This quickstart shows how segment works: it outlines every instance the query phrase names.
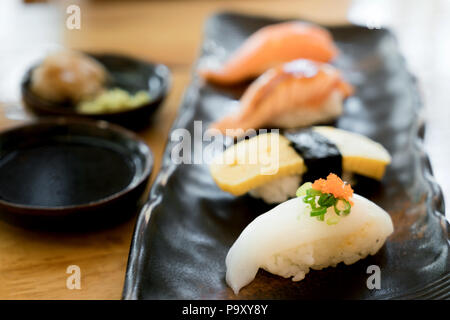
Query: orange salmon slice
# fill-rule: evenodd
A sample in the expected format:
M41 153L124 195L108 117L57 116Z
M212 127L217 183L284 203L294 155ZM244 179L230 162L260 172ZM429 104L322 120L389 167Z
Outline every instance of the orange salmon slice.
M333 42L331 34L325 29L312 24L299 22L287 22L268 26L259 30L249 37L231 56L220 69L214 70L207 68L200 68L199 73L205 80L224 85L228 85L241 82L248 79L257 77L267 70L283 63L298 59L308 59L321 62L328 62L336 56L338 51Z

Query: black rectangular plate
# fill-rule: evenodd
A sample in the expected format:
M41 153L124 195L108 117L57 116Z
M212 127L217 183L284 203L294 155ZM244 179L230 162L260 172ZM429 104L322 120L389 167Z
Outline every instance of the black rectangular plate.
M336 122L337 127L364 134L383 144L391 153L393 160L379 188L361 186L356 191L374 201L390 213L396 230L380 252L350 266L340 264L336 267L310 272L303 281L296 282L260 271L254 281L235 296L225 282L225 257L230 247L244 228L258 215L272 208L259 200L248 197L234 197L220 190L213 181L206 165L173 164L170 157L172 148L176 142L169 142L164 157L163 166L152 188L149 201L140 214L132 241L123 295L124 299L331 299L448 298L450 294L449 228L444 213L444 204L440 189L433 179L430 164L422 146L424 127L420 117L421 102L414 77L409 73L392 33L387 29L371 30L356 26L329 28L341 52L334 64L341 69L345 78L356 87L356 95L346 101L344 114ZM194 120L203 120L203 131L213 121L230 112L230 101L239 98L243 88L225 89L204 84L194 72L193 80L185 95L178 118L173 128L186 128L193 137ZM263 26L280 21L266 18L224 13L211 17L206 24L205 38L200 59L218 59L222 61L252 33ZM378 265L381 270L381 290L368 290L366 283L369 276L366 268L371 265Z

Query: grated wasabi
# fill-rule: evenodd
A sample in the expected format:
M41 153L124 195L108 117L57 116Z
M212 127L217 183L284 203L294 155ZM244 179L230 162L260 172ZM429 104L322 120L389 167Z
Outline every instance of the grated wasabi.
M137 108L150 101L150 96L147 91L142 90L132 94L120 88L116 88L105 91L92 100L86 100L79 103L76 108L79 113L88 114L113 113Z

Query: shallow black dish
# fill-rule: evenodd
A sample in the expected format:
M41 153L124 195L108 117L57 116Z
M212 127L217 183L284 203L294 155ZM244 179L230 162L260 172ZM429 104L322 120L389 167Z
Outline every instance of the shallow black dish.
M146 144L129 131L103 121L81 120L58 118L49 118L0 133L0 217L7 221L31 227L66 229L84 229L107 226L127 218L134 214L140 205L153 165L153 158L150 150Z
M32 67L25 75L21 85L22 97L26 107L36 114L42 116L58 116L91 118L97 120L104 120L122 125L128 128L138 130L143 128L148 125L154 112L155 112L163 101L167 94L171 84L171 77L169 69L164 65L147 62L124 56L112 54L89 54L102 64L107 70L111 76L108 82L108 87L112 88L118 87L128 91L134 93L140 90L146 90L150 94L151 101L137 108L113 113L91 114L84 114L78 113L70 102L61 103L57 103L41 98L30 90L30 77L32 72L35 67Z
M133 238L123 294L123 299L343 299L448 298L450 294L449 226L445 218L442 194L432 175L431 167L422 145L424 127L419 115L422 106L414 77L408 72L392 32L384 29L372 30L356 26L330 28L341 53L335 63L342 71L344 76L356 89L356 95L346 101L344 114L338 119L336 126L348 130L361 133L383 144L394 158L381 184L376 190L362 181L356 190L388 211L394 222L395 231L380 252L350 266L341 265L319 271L311 271L304 280L296 283L260 270L254 281L235 295L225 282L225 258L229 249L241 232L253 219L272 208L261 201L247 196L235 197L220 190L213 181L206 165L174 164L171 160L171 150L179 141L168 143L161 171L152 188L148 204L141 211ZM180 111L180 115L173 128L186 128L193 137L194 120L203 120L203 131L211 122L231 112L230 101L240 97L233 90L206 85L195 74L192 83L188 89ZM223 59L242 43L253 31L278 20L232 14L218 14L207 22L201 59ZM369 275L366 270L372 264L381 268L381 290L369 290L366 284Z

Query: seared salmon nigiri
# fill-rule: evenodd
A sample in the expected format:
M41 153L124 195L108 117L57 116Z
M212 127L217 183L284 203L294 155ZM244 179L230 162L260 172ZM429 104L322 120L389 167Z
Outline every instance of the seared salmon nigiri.
M209 81L221 84L227 85L240 82L248 79L257 77L270 68L297 59L308 59L323 62L328 62L336 56L338 51L334 45L331 34L326 30L313 24L297 22L286 22L265 27L259 30L247 39L239 49L227 60L223 66L216 70L205 68L200 68L199 72L202 77Z
M212 127L218 129L225 134L227 129L255 129L271 127L282 128L293 128L331 121L340 115L343 110L342 104L344 99L353 93L353 87L343 80L338 70L328 64L301 59L290 62L267 71L251 84L243 95L240 101L240 110L235 114L228 116L212 125ZM227 132L234 135L235 133Z

